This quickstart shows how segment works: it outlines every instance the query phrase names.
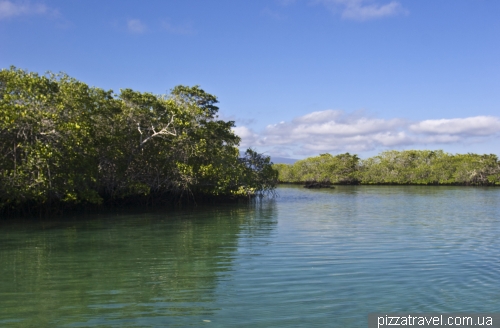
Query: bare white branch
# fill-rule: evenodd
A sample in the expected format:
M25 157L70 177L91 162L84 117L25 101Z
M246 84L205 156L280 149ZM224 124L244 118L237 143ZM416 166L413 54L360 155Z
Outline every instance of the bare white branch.
M177 136L177 133L175 127L170 128L169 130L170 127L173 123L175 115L172 115L172 116L169 123L159 131L157 133L153 125L151 126L153 133L153 134L141 141L140 146L142 148L146 142L157 136L166 135L170 135ZM172 130L174 131L172 133L171 129Z

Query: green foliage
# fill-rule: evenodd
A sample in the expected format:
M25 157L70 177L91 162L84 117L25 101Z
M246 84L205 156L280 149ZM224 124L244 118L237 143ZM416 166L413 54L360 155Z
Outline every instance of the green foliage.
M198 87L177 86L167 95L155 95L123 88L118 96L112 92L89 86L64 74L47 74L43 76L11 67L0 71L0 153L2 157L0 164L0 212L28 204L53 204L100 203L134 196L199 194L221 196L258 193L275 188L275 173L268 158L252 152L242 160L238 159L240 138L233 133L234 122L217 120L217 98ZM249 158L261 160L259 165L249 165Z
M95 144L96 127L94 122L106 115L107 107L102 100L111 97L110 92L92 88L63 74L43 76L12 68L0 72L1 89L0 100L0 140L0 149L3 159L0 165L1 176L0 205L18 204L28 201L43 203L57 199L76 202L80 201L99 202L100 198L95 191L95 183L98 175Z
M455 155L449 154L442 151L418 150L397 151L393 150L383 152L376 156L360 161L356 155L344 154L333 156L329 154L324 154L299 161L292 165L278 164L273 166L279 173L279 181L284 182L296 183L310 181L322 181L337 184L359 183L364 184L408 184L431 185L500 185L500 163L496 155L459 154Z
M386 151L376 156L363 161L360 175L362 183L375 184L439 184L451 182L449 174L450 170L448 163L449 161L449 155L441 151L422 151L410 150L408 151Z
M249 148L245 153L244 157L239 160L244 166L243 170L242 190L240 187L240 191L243 190L248 194L255 192L259 193L261 195L265 193L273 193L278 183L278 171L272 168L272 164L270 161L270 157L260 154Z
M328 154L324 154L298 161L292 165L281 164L277 164L273 166L278 172L279 176L279 181L284 182L298 183L307 181L328 182L336 184L354 184L358 183L358 172L359 160L358 156L346 153L335 156Z
M419 184L426 185L435 184L445 185L449 184L468 185L492 185L498 183L498 175L500 172L500 167L496 155L459 154L455 155L449 154L442 151L434 151L424 150L422 151L412 150L406 151L387 151L366 160L362 162L360 175L362 183L373 184Z

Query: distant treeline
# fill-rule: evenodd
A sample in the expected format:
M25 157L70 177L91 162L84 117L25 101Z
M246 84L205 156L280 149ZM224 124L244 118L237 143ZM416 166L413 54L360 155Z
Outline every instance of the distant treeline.
M217 98L198 87L177 86L166 96L124 89L118 94L88 85L64 74L52 74L40 75L11 67L0 71L0 215L37 213L42 210L52 212L77 205L140 201L153 203L168 200L249 196L272 191L277 183L277 172L271 168L270 158L249 150L240 158L238 148L240 138L231 131L235 122L217 119Z
M468 185L479 186L500 185L500 163L496 155L460 154L450 154L442 151L418 150L396 151L384 151L376 156L362 160L358 156L347 153L335 156L324 154L298 161L292 165L282 164L276 164L272 166L279 172L279 181L283 183L328 182L334 184L398 184L433 185Z

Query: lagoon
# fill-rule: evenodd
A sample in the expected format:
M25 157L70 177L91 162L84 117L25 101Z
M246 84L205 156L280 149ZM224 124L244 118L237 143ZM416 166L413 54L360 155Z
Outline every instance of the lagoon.
M227 327L234 326L271 327L367 327L367 313L378 312L450 313L455 312L499 312L500 297L500 188L421 186L338 186L334 189L309 190L296 186L279 186L277 198L251 202L143 212L133 211L30 222L0 222L0 326L4 327Z

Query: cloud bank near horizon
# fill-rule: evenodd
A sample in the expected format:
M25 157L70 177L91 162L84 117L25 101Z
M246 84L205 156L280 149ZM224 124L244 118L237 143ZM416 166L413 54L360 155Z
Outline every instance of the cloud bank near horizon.
M389 119L383 119L369 116L361 111L349 113L339 110L327 110L314 112L295 118L289 122L285 122L269 125L259 133L246 126L235 127L233 131L242 138L241 147L245 148L250 147L260 148L264 147L275 156L291 157L296 156L308 156L326 152L363 152L386 148L397 148L467 143L483 142L492 138L498 137L500 130L500 118L492 116L479 116L460 118L411 121L399 118Z

